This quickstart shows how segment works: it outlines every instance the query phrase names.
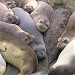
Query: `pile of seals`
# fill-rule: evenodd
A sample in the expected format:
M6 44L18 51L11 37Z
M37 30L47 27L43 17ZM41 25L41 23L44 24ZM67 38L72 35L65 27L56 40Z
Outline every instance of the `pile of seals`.
M75 65L74 67L75 61L75 54L74 52L75 50L74 46L75 42L75 38L74 34L75 30L75 12L71 14L71 12L65 8L57 8L56 10L52 8L49 4L43 1L31 0L0 0L0 75L4 75L8 73L4 72L7 70L6 63L7 61L7 63L12 65L19 69L20 73L17 75L68 75L75 74ZM38 61L44 60L46 56L47 53L48 55L48 62L50 62L46 65L50 65L53 61L57 59L56 63L51 66L47 73L43 71L41 72L36 72L36 71L38 67ZM58 60L57 58L58 56ZM34 73L35 72L37 73Z

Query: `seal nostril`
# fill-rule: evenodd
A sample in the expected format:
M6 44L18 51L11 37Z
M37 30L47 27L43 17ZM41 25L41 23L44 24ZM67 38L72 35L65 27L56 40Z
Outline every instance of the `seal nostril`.
M66 38L64 38L63 41L64 43L68 43L68 39Z

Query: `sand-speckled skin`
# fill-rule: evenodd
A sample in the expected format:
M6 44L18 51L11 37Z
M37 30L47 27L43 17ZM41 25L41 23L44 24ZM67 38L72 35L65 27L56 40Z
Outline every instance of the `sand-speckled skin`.
M18 68L21 72L19 75L30 75L31 73L36 71L37 67L37 58L35 54L31 48L24 42L17 39L13 37L12 36L2 32L0 32L0 41L5 47L6 45L6 52L1 52L2 55L7 62Z
M5 73L6 67L6 63L4 59L0 53L0 75L3 75Z
M12 10L7 8L5 5L0 2L0 21L1 21L9 23L18 24L19 22L19 21L18 17L14 14Z
M63 50L60 54L55 64L52 66L51 67L48 75L70 75L75 74L75 37Z
M73 12L69 19L68 23L65 30L59 38L58 40L58 44L57 45L58 49L62 50L71 40L75 38L75 12Z
M16 4L16 6L23 8L24 10L30 13L35 9L36 9L37 5L38 7L38 2L35 0L14 0Z
M31 13L31 16L34 20L38 29L42 32L44 32L49 28L50 24L50 17L53 12L53 10L51 6L47 3L42 1L38 1L38 5L36 9Z
M0 2L7 6L7 8L11 8L16 7L15 2L14 0L0 0Z
M28 44L29 44L34 40L34 36L30 34L29 33L24 31L18 26L14 24L11 24L3 22L0 21L0 31L4 32L13 36L20 40L21 40L27 43Z
M34 21L30 16L30 14L25 11L21 8L17 7L16 7L12 9L17 16L18 16L20 20L19 27L20 27L27 32L31 34L35 37L33 41L30 45L33 49L35 52L37 56L40 60L44 59L46 55L46 51L45 44L43 38L43 36L39 31L36 26Z

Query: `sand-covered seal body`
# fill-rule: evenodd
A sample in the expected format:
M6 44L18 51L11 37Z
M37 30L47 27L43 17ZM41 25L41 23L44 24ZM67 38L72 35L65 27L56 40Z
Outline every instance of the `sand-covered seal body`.
M38 1L38 5L36 9L31 13L31 16L34 20L38 29L42 32L44 32L49 28L50 24L50 17L53 12L53 10L51 6L47 3L42 1Z
M70 75L75 74L75 37L63 50L60 54L56 62L53 66L50 67L50 70L48 75Z
M0 21L6 22L9 23L18 24L19 22L19 18L14 14L12 10L7 8L5 5L0 2Z
M18 39L27 43L28 44L29 44L34 40L34 36L25 31L24 31L18 26L14 24L11 24L3 22L0 21L0 31L4 32L13 36Z
M67 9L63 7L58 7L60 8L57 8L51 16L51 25L46 33L44 34L44 38L47 52L49 56L49 61L50 63L56 59L58 57L59 51L57 48L58 39L64 31L67 24L69 18L71 14L71 12Z
M45 44L43 38L42 34L39 32L35 24L35 23L28 13L23 10L23 9L16 7L12 9L17 16L18 16L20 20L20 24L19 25L22 29L31 34L36 38L34 40L30 45L33 49L37 55L39 59L41 59L45 58L46 52Z
M37 7L38 3L36 0L14 0L16 4L17 7L21 7L22 8L29 13L30 13Z
M0 2L7 6L7 8L11 8L16 7L15 2L14 0L0 0Z
M58 44L57 45L58 49L62 50L71 40L75 38L75 12L73 12L69 19L68 23L65 30L59 38L58 40Z
M36 71L37 67L37 58L33 50L24 42L17 39L10 35L3 32L0 32L0 41L5 47L6 45L6 51L5 52L1 52L2 55L7 62L14 66L18 68L21 72L19 75L29 75L34 72Z

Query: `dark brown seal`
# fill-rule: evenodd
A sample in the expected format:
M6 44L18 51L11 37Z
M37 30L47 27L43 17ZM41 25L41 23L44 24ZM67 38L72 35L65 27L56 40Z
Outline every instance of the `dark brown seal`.
M43 32L47 31L48 27L49 29L50 23L50 17L53 12L53 10L51 6L47 3L42 1L38 1L38 5L36 9L31 13L31 16L34 20L38 29L39 29L39 31Z
M65 30L59 38L58 40L58 44L57 45L58 49L62 50L74 37L75 39L75 11L70 17L67 25Z
M75 37L63 50L60 54L56 62L53 66L50 67L50 71L49 71L48 75L71 75L75 74Z
M71 14L71 12L67 9L63 7L60 7L56 9L55 10L51 17L51 25L48 30L44 35L45 44L46 46L47 52L49 56L49 61L50 63L57 58L58 54L59 54L59 50L57 50L57 46L56 48L58 41L58 39L61 35L65 29L66 26L69 18Z
M27 42L25 43L29 44L34 40L34 36L30 34L29 33L24 31L18 26L14 24L11 24L3 22L0 21L0 31L4 32L13 36L22 41Z
M12 10L7 8L5 5L0 2L0 21L1 21L9 23L18 24L19 22L19 21L18 17L14 14Z
M10 35L3 32L0 32L0 41L5 47L6 45L6 51L5 52L1 52L2 55L7 62L16 67L20 70L20 74L18 75L29 75L34 72L35 72L37 68L37 62L38 64L37 59L37 58L33 50L24 42L17 39Z

